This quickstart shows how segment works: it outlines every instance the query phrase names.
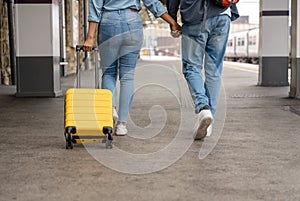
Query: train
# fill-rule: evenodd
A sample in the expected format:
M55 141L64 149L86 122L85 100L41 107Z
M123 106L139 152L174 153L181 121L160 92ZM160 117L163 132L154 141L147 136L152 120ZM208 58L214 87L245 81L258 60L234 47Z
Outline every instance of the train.
M232 32L229 34L227 46L224 59L226 61L230 61L247 63L258 64L259 62L259 28L255 28L247 30L236 32ZM180 49L181 44L179 38L173 39L169 34L169 29L162 29L148 28L144 30L144 39L145 37L144 45L141 51L140 56L144 56L145 55L149 56L153 55L166 56L173 56L180 57L181 53Z
M259 62L259 28L255 28L249 30L231 33L229 34L227 46L224 59L227 61L231 61L249 63L258 64Z

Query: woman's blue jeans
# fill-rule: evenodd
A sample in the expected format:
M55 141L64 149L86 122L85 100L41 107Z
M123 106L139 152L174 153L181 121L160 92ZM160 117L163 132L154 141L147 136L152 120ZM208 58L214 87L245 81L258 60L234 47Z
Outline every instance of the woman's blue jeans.
M208 18L205 25L205 32L201 31L203 23L190 25L183 25L182 30L182 51L183 73L187 81L195 106L195 112L199 113L201 108L205 105L209 105L213 115L215 115L219 95L225 50L227 45L228 36L230 28L230 19L228 15L219 15L212 18ZM204 81L202 73L203 66L204 67L205 81Z
M98 40L101 60L102 78L101 88L112 90L113 96L113 106L116 107L116 83L118 76L120 83L119 108L118 113L120 122L126 122L132 102L134 91L134 73L138 57L143 41L142 21L138 13L130 10L130 9L111 11L104 11L102 14L102 18L99 25L98 34Z

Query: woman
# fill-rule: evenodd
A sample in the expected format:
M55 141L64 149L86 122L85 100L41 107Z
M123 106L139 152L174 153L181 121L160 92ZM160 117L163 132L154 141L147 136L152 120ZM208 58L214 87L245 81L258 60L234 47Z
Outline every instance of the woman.
M111 90L113 94L113 107L116 108L116 84L117 76L119 76L120 84L119 109L118 114L114 108L114 118L118 118L115 135L126 135L127 133L126 125L127 119L131 105L134 91L134 72L141 47L143 42L142 22L138 13L141 9L140 0L90 0L88 36L84 44L84 51L91 51L94 41L94 36L97 26L98 28L98 39L100 52L102 72L102 88ZM170 27L173 35L179 35L181 32L181 28L167 12L166 8L157 0L142 0L145 6L153 13L155 17L160 17L170 24Z

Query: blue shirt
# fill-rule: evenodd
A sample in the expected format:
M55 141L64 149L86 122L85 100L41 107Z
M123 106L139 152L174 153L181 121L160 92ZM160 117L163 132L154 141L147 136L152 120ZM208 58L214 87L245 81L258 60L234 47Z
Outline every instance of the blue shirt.
M141 10L140 0L90 0L90 4L88 21L97 22L101 20L102 11L113 11L126 9L131 8L136 10L139 11ZM160 17L163 14L167 12L166 8L162 5L160 1L156 0L142 0L147 9L156 17Z
M186 24L197 24L201 22L202 22L204 14L204 1L206 0L166 0L167 8L169 13L174 20L177 21L177 13L180 8L181 18L183 23ZM210 18L218 15L222 13L228 9L228 7L224 7L218 6L214 3L214 0L207 0L207 18ZM239 16L239 14L236 5L234 5L230 7L231 11L231 20L236 20Z

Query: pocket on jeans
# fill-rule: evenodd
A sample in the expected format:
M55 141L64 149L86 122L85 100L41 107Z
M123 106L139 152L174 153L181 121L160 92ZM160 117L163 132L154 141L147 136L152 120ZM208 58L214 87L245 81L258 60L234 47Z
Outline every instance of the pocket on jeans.
M128 27L130 32L131 42L137 44L142 43L143 37L142 21L141 21L140 17L136 18L133 18L135 19L129 20L127 21Z
M225 15L222 15L218 16L219 19L215 28L214 31L216 34L221 35L227 34L230 28L230 20L229 16Z
M112 23L100 23L99 32L99 43L101 43L109 39L115 35L116 28L116 24Z
M127 23L129 27L129 29L130 31L144 28L142 26L142 21L140 17L138 16L139 17L135 17L131 19L129 19L128 18Z

